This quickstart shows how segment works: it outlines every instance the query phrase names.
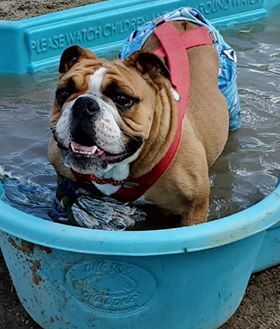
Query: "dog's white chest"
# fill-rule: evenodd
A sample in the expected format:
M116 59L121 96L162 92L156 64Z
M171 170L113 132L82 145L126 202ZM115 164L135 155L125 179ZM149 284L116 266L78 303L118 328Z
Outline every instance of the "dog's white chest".
M104 195L109 196L117 192L121 187L121 185L117 185L117 186L110 184L100 184L93 182L93 183L98 190L104 194Z

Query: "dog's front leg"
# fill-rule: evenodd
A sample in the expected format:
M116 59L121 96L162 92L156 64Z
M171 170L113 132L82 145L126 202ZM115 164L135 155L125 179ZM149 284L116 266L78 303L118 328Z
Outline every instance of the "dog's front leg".
M203 223L207 221L207 218L209 206L209 197L205 197L205 198L198 201L196 201L192 202L189 208L189 211L183 217L181 221L181 225L184 226L199 224Z
M204 169L201 168L200 174L196 176L195 180L192 185L192 186L196 186L193 195L188 195L187 197L188 199L186 207L186 211L183 216L181 222L181 226L186 226L198 224L206 222L208 214L209 208L210 185L208 173L208 167L204 163ZM190 188L187 190L191 190L191 187ZM189 177L189 181L191 180Z

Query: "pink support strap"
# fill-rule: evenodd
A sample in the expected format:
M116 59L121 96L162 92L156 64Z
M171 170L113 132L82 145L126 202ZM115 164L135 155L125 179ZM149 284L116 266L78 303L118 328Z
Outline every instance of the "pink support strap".
M186 50L192 47L210 44L212 46L212 39L207 29L202 27L180 33L176 29L171 22L166 22L158 26L154 31L155 36L157 37L161 45L154 53L157 55L167 57L170 74L172 83L181 97L178 106L178 127L173 142L165 155L155 167L148 173L136 179L127 181L126 185L131 185L131 188L123 186L118 192L116 192L113 196L117 199L124 202L130 202L134 201L144 194L151 186L153 186L170 165L176 153L181 140L183 119L186 109L189 96L190 78L190 74L189 59Z
M202 27L198 27L198 28L191 30L184 31L179 33L181 39L185 49L187 49L198 46L207 45L212 45L213 42L208 30L206 28ZM165 51L162 46L160 46L153 52L158 56L163 57L166 55Z

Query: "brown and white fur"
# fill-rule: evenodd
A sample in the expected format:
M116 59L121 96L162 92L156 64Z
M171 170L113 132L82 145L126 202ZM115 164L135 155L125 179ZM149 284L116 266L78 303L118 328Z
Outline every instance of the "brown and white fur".
M99 58L89 51L76 46L66 49L61 58L60 65L60 76L56 99L51 115L51 125L55 138L51 138L48 151L50 160L59 175L75 180L72 170L84 174L94 174L101 178L111 178L115 180L123 180L129 177L139 177L150 171L164 155L172 142L177 126L177 107L176 96L169 80L166 65L156 56L150 52L159 44L153 35L146 42L142 51L134 54L125 61L110 61ZM213 46L207 45L186 50L189 56L191 82L187 113L184 119L181 143L172 164L156 183L144 195L145 199L173 214L182 215L182 226L205 222L207 218L210 188L208 170L221 153L228 138L229 122L227 104L218 87L217 80L219 66L217 52ZM109 195L117 191L118 187L108 184L94 184L103 193ZM194 29L196 25L186 22L177 22L173 24L180 30ZM68 151L66 162L57 143Z

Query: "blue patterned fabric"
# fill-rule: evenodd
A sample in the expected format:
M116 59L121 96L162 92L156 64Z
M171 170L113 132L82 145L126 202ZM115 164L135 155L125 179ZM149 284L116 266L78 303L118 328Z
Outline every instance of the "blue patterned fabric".
M237 74L237 60L235 51L226 43L219 32L198 10L188 7L184 7L159 17L147 23L131 33L130 37L126 40L120 52L120 58L123 60L135 52L141 49L145 42L159 23L166 21L181 20L185 20L207 28L210 32L214 40L214 44L219 56L219 69L218 84L221 91L225 97L227 102L230 116L230 129L233 130L239 127L240 123L240 106L236 80Z

